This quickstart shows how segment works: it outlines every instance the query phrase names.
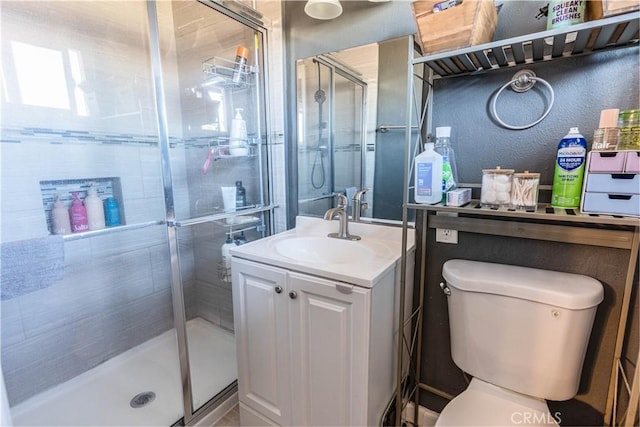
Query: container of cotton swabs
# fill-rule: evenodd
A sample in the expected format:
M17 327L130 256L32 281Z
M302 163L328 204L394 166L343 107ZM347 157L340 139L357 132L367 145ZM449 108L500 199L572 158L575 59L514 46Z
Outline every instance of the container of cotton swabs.
M538 200L538 193L540 174L538 173L530 173L528 170L523 173L514 173L511 188L511 203L512 207L517 209L532 210L536 208Z

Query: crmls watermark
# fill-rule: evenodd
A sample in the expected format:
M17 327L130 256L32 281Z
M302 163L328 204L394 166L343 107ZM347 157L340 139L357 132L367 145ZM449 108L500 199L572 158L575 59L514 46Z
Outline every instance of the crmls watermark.
M533 412L515 412L511 414L511 422L515 425L535 425L561 423L561 413L556 411L553 415L549 412L545 413Z

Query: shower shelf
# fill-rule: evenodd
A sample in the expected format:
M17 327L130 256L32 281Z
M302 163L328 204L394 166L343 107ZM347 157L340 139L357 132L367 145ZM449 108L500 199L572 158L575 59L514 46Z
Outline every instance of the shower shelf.
M228 218L235 218L241 216L248 216L272 210L278 207L277 203L264 206L262 205L255 205L234 212L213 214L200 217L177 221L169 222L169 226L182 227L205 223L212 222L217 223L218 221L225 220ZM228 226L235 225L243 225L241 224L224 224Z
M243 89L254 85L254 77L257 72L257 68L250 65L243 65L237 62L217 57L213 57L204 61L202 65L203 77L202 87L216 87L236 89ZM234 81L234 74L238 76Z
M155 220L146 222L110 227L98 230L94 230L85 232L68 234L62 236L64 241L72 241L95 237L100 236L122 232L145 228L153 226L166 224L164 220Z

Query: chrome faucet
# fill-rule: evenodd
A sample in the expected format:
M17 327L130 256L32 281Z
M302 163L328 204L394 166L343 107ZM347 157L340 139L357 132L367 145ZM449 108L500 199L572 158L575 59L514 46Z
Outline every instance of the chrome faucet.
M352 205L352 220L355 222L360 222L361 213L362 209L368 209L368 204L362 200L364 195L368 189L364 188L355 193L352 200L353 204Z
M339 220L339 229L338 233L329 233L328 237L354 241L361 240L360 236L349 234L348 227L348 216L345 210L347 203L347 197L341 194L337 194L338 200L338 206L330 209L325 212L324 219L331 221L337 216Z

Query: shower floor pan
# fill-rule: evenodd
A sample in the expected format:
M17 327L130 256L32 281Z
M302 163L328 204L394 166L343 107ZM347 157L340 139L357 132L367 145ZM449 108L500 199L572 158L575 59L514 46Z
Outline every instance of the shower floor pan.
M170 426L183 416L182 401L176 333L170 330L66 382L26 400L10 409L14 426ZM196 318L187 322L187 328L194 407L198 408L231 383L237 378L237 371L234 334L201 318ZM155 398L146 395L135 399L137 409L131 406L132 399L141 393L154 392Z

